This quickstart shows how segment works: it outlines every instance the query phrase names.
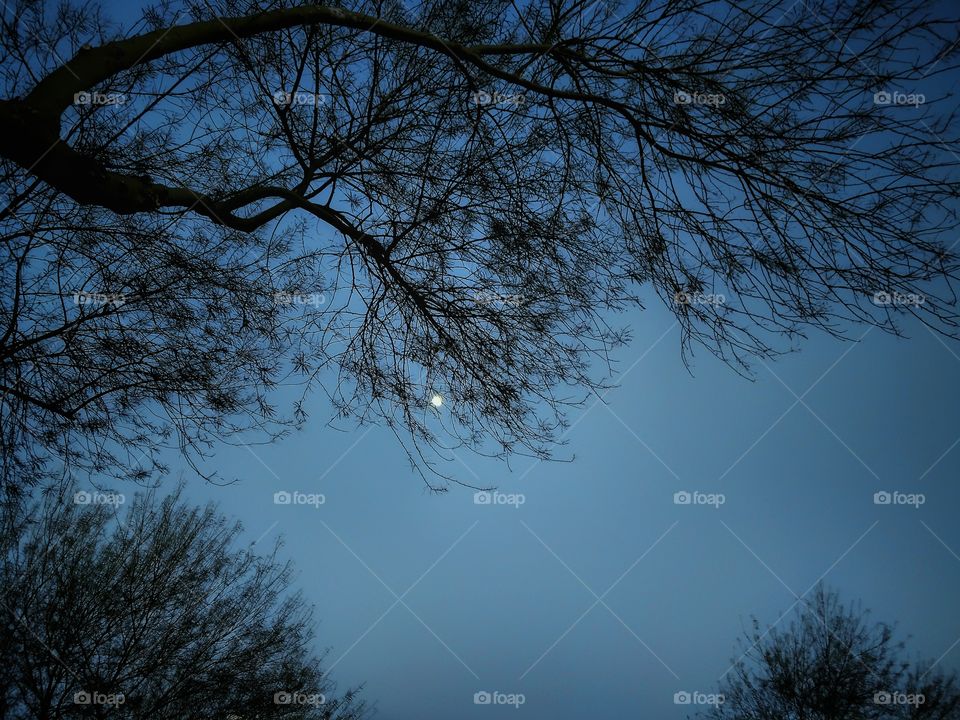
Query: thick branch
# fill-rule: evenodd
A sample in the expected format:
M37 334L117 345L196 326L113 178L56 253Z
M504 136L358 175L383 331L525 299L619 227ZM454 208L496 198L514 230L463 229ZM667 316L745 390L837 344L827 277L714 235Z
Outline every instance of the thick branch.
M256 228L290 208L280 207L263 212L257 222L242 220L217 209L219 202L191 189L168 187L137 176L109 171L96 161L72 150L59 136L59 118L78 92L88 90L121 72L176 52L210 44L222 43L297 26L325 24L347 27L418 45L466 62L489 74L550 97L598 103L614 109L640 130L639 124L627 106L605 97L542 86L489 64L481 56L544 51L543 45L482 45L472 49L434 35L390 23L374 17L321 6L308 6L278 10L248 17L226 18L177 26L79 51L71 60L41 80L23 100L0 101L0 153L79 202L102 206L122 214L150 211L163 207L189 207L211 217L222 215L220 223L241 229Z

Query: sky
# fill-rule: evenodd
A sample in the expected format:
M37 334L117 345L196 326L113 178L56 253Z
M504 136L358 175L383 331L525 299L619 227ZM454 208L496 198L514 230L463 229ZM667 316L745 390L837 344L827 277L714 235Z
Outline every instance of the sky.
M955 522L960 500L960 344L943 340L919 324L905 324L906 340L863 327L851 329L851 343L812 333L799 352L755 366L755 378L746 379L701 349L688 369L681 360L679 330L668 310L656 302L618 318L633 329L634 341L616 354L615 387L575 412L557 463L515 457L509 465L461 453L448 468L469 484L498 486L494 502L477 502L472 490L454 485L446 495L429 494L387 428L327 427L332 410L318 393L307 429L275 444L217 448L214 463L231 486L208 485L173 456L171 486L182 471L191 502L212 502L244 524L244 538L267 551L279 536L297 569L296 584L316 610L319 646L328 648L326 667L342 688L365 682L365 695L379 706L379 717L400 720L500 718L564 720L589 716L683 718L699 708L674 702L677 692L716 693L752 615L765 626L776 621L820 581L871 609L875 619L896 622L912 656L928 658L946 670L960 668L960 526ZM323 504L276 503L276 492L323 495ZM876 493L892 493L915 504L874 502ZM487 691L515 704L477 704Z
M385 718L433 720L448 717L577 718L597 712L598 704L612 716L685 718L692 707L673 703L675 692L716 692L752 615L770 625L821 579L848 600L862 600L876 619L897 623L911 656L937 660L945 670L960 666L960 527L955 523L960 465L960 351L918 325L902 340L871 329L857 343L812 336L800 352L757 367L753 382L701 351L689 372L679 358L679 331L666 309L655 306L628 317L637 339L619 357L616 388L575 414L564 451L574 462L480 461L462 454L454 466L465 481L499 486L496 503L476 504L472 490L455 486L443 496L427 493L387 430L335 431L321 423L321 406L305 431L273 445L221 449L215 461L222 475L238 482L221 488L188 479L188 497L197 502L212 501L243 522L247 539L265 546L281 534L298 571L296 583L315 607L329 670L342 686L363 682ZM523 693L520 707L474 705L474 692ZM323 495L323 504L274 504L277 491ZM896 499L924 504L875 504L875 492L903 493ZM698 493L701 504L675 504L677 492Z

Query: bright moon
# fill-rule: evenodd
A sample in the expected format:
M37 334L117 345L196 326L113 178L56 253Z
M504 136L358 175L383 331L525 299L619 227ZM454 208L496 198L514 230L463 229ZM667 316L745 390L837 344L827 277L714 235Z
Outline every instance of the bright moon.
M437 394L433 394L430 401L433 407L437 408L441 407L443 403L443 399L441 395Z

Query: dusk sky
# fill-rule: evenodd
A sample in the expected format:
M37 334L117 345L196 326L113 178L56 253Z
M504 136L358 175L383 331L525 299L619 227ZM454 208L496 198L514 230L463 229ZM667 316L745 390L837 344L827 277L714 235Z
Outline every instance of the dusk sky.
M427 494L388 430L335 431L319 422L331 410L317 402L309 429L275 445L217 449L215 463L222 476L238 480L228 488L203 485L184 467L190 499L213 502L243 522L248 539L267 548L279 534L299 571L298 584L317 610L320 643L330 648L328 667L343 686L363 682L383 717L430 720L451 717L575 718L593 715L682 718L697 708L673 704L676 691L714 692L752 615L771 625L819 580L872 610L874 619L895 623L912 652L952 669L959 665L960 529L957 524L960 423L960 356L919 324L903 328L910 339L897 339L872 329L857 343L812 336L800 352L756 368L756 381L747 381L701 350L688 374L679 355L679 334L669 313L654 305L629 317L637 338L618 358L617 388L574 415L564 463L516 459L511 466L462 454L448 466L463 481L523 495L523 505L476 505L472 491L454 485L446 495ZM474 706L473 693L483 690L525 694L522 708ZM323 494L321 506L274 504L273 494L281 490ZM922 506L874 504L875 492L923 493ZM674 504L674 492L723 494L721 506Z
M477 502L473 490L453 483L446 494L430 494L388 429L330 422L334 410L319 392L311 396L307 428L271 445L217 445L206 467L235 482L224 487L206 483L176 455L170 454L169 489L182 477L191 502L213 502L244 525L244 537L265 552L282 536L281 556L294 562L300 588L319 618L318 647L327 648L326 668L342 688L365 683L365 694L389 720L508 717L559 720L589 717L679 719L705 708L674 703L676 692L717 692L753 615L764 625L789 623L796 605L822 580L846 601L861 600L877 620L895 623L910 652L950 671L960 667L960 523L960 345L908 320L901 339L865 326L849 326L846 342L815 332L776 362L754 361L750 380L696 345L688 368L681 357L681 334L670 311L652 294L647 308L611 318L633 330L633 342L616 353L612 388L574 411L556 462L514 457L507 463L456 450L438 468L468 485L497 487L493 502ZM520 707L474 704L477 692L523 694ZM274 502L281 492L323 495L323 504ZM458 399L445 396L436 412L445 413ZM121 20L135 16L132 4L123 4ZM279 404L296 396L283 389Z

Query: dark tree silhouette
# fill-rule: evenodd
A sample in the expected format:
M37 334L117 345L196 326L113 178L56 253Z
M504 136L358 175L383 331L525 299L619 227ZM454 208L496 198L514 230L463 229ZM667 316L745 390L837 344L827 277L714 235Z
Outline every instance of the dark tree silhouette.
M809 600L802 601L789 628L763 630L755 619L752 632L745 634L743 655L736 661L722 692L725 700L703 716L715 720L952 720L960 719L960 691L954 674L945 674L929 662L912 664L904 659L904 645L894 641L892 628L884 623L875 623L859 605L844 605L836 593L819 586Z
M911 313L942 333L955 334L957 150L954 100L935 92L957 67L957 23L947 3L761 0L747 2L551 0L520 5L504 0L358 1L334 7L280 1L218 0L152 7L130 28L113 24L93 7L11 0L3 17L0 166L6 190L0 221L5 252L0 309L0 427L7 482L17 487L58 463L143 477L156 471L156 448L174 444L196 458L214 441L251 428L273 434L303 420L302 407L276 414L268 398L275 383L299 381L328 393L339 415L389 424L420 469L442 449L464 445L483 453L548 455L569 407L604 382L603 362L629 334L608 324L613 313L659 295L675 312L685 343L700 342L734 365L788 349L811 326L842 335L853 320L897 331L896 318ZM429 407L433 394L446 399L439 413Z
M3 633L0 648L0 717L11 720L108 717L164 720L274 718L326 720L356 720L368 714L355 690L336 696L334 684L321 672L320 659L312 652L312 615L289 585L290 568L271 556L259 556L237 545L238 526L228 524L212 507L192 508L180 501L178 492L159 501L154 494L140 495L118 514L111 504L76 504L71 490L62 495L50 494L44 503L27 511L25 521L6 516L0 590Z

